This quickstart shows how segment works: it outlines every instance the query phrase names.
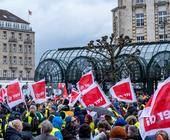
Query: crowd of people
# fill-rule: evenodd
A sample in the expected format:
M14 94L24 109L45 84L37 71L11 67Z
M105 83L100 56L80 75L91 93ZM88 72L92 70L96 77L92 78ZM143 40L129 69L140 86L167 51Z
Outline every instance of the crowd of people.
M39 104L35 104L31 98L26 97L26 105L23 103L16 106L11 109L4 103L1 103L0 108L0 136L6 140L140 140L142 139L140 135L139 130L138 114L144 107L149 98L149 96L144 95L138 96L138 103L128 104L114 100L113 100L112 105L108 109L114 113L114 117L105 114L101 115L96 114L93 116L89 113L87 109L82 107L78 101L74 106L70 108L68 99L63 99L61 98L56 100L50 99L45 103ZM169 140L167 132L163 131L159 131L155 134L146 137L145 140Z

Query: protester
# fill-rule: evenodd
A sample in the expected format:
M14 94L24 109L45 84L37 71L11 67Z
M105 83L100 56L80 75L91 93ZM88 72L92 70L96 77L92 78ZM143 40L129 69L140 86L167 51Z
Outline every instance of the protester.
M57 138L51 135L50 134L53 128L52 124L47 120L46 120L42 122L41 125L41 135L40 135L36 137L35 136L35 140L57 140Z
M5 140L23 140L21 134L23 127L22 122L19 120L14 120L10 122L9 121L8 129L7 127L6 133L4 139Z

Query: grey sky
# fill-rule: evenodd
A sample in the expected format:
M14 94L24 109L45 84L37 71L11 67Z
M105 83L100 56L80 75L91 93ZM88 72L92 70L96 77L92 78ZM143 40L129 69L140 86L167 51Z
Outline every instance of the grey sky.
M35 32L36 38L36 63L37 65L40 57L41 57L42 53L49 49L54 49L62 47L77 47L86 45L90 40L95 40L103 35L109 35L112 31L112 15L110 10L117 6L117 0L0 0L0 8L8 10L13 13L22 18L28 21L28 9L32 10L32 15L30 18L31 26Z

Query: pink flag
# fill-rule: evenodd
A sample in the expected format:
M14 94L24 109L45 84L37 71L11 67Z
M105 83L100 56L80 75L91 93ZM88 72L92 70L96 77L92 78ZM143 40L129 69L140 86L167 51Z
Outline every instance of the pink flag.
M110 102L105 95L104 92L103 92L98 84L94 83L92 86L83 92L82 93L82 94L80 98L80 100L81 104L85 107L92 106L102 107L106 107L110 105Z
M4 102L4 97L6 93L6 89L5 88L1 88L0 91L0 103Z
M46 101L46 87L45 80L40 80L42 81L35 82L35 83L31 85L31 90L32 92L31 91L34 101L37 103L42 103Z
M126 103L136 102L137 100L136 101L136 96L134 92L130 78L126 78L128 79L124 79L116 84L117 85L112 86L109 91L113 98L115 98L119 101L128 102Z
M139 118L140 124L140 132L143 139L148 135L152 135L156 134L157 131L162 130L166 131L169 135L170 136L170 99L170 78L169 78L163 82L158 88L155 92L152 99L151 100L153 101L149 101L149 102L146 108L148 108L147 113L148 116L146 117L143 117L144 115L143 116ZM142 115L144 111L146 116L146 113L145 108L142 113Z
M23 102L25 102L24 98L24 94L23 96L21 88L20 85L20 83L16 80L12 82L8 85L7 90L7 98L9 107L11 108Z
M81 94L79 94L79 92L74 89L73 88L69 96L69 105L73 107L76 102L77 102Z
M89 87L94 83L94 79L92 71L89 72L82 76L77 84L78 89L80 92L84 92L82 91L85 90Z

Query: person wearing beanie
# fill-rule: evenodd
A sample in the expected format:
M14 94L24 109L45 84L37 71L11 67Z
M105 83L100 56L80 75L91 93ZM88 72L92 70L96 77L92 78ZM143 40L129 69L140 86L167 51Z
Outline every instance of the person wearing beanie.
M124 140L127 138L127 134L124 128L123 128L119 126L116 126L112 128L110 132L110 140L113 140L117 138Z
M63 121L60 116L57 116L53 118L52 123L53 127L54 127L51 132L50 134L56 137L57 139L58 140L63 140L63 137L61 132Z

